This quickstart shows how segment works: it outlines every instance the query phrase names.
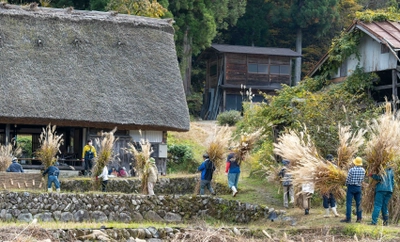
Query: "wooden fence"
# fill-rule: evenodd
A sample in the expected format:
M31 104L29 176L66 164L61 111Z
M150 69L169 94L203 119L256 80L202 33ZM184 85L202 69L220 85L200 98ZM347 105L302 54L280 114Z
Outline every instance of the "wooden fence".
M4 172L0 172L0 190L25 189L23 190L27 189L38 190L43 188L46 186L45 181L40 173L26 173Z

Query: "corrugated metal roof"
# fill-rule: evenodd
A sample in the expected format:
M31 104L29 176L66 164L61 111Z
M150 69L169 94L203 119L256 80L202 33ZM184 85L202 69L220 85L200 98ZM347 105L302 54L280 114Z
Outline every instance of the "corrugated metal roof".
M211 47L220 52L225 53L233 53L254 54L267 55L278 56L300 57L301 55L298 53L290 49L286 48L261 47L244 46L232 45L212 44L212 46Z
M359 21L356 26L360 29L364 28L368 31L367 35L369 33L373 35L382 42L385 43L389 44L392 48L396 49L400 49L400 23L398 22L391 22L387 21L381 22L376 22L366 23Z
M359 29L372 38L381 43L389 45L392 49L396 50L400 50L400 23L398 22L387 21L366 23L358 20L358 21L353 22L353 24L348 28L346 32L348 33L353 32L355 28ZM313 76L320 67L327 59L329 55L329 52L324 55L307 75L308 76Z

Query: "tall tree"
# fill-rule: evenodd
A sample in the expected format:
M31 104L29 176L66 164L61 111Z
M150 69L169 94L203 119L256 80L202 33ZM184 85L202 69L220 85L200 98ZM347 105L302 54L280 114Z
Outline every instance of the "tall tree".
M191 84L191 78L192 56L198 54L204 49L209 46L219 30L223 29L236 24L238 18L245 13L246 0L170 0L168 8L174 17L176 33L176 45L177 53L180 63L180 68L186 95L190 94Z
M271 21L284 23L291 27L291 28L296 34L296 51L300 54L302 54L302 38L304 29L312 29L316 37L318 37L326 33L338 17L338 6L339 0L265 0L268 2L273 3L275 7L270 13ZM295 78L296 85L300 81L301 77L300 75L301 71L301 57L296 59Z
M118 13L150 17L157 18L159 18L164 15L164 14L167 10L160 4L155 0L110 0L106 7L107 10L114 10L120 12Z

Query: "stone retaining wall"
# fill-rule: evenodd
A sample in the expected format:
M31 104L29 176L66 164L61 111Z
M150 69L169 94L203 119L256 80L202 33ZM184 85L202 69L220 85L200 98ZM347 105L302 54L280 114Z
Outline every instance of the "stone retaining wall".
M192 177L170 178L160 178L158 184L157 182L154 188L155 194L193 194L196 186L199 180L199 176ZM130 178L126 179L122 178L113 178L108 181L107 190L109 192L119 192L123 193L134 194L141 193L140 187L142 182L137 178ZM89 179L61 179L61 191L82 192L87 192L93 190L91 180ZM231 192L226 183L224 184L213 182L213 187L217 194L228 194Z
M147 221L170 222L180 222L200 217L210 216L216 219L240 223L246 223L251 221L255 221L261 218L266 218L270 209L246 203L209 196L170 195L162 196L129 195L93 194L83 194L47 193L39 194L27 192L0 192L0 219L5 221L16 220L29 222L36 218L43 221L56 221L67 222L71 221L80 222L89 221L104 222L108 221L135 222Z
M177 238L181 233L183 237L187 231L189 234L192 229L178 228L174 227L174 228L169 227L161 228L150 227L146 228L132 228L122 229L104 228L95 230L91 229L50 230L53 237L62 242L66 241L77 240L81 241L86 240L96 240L102 239L105 241L111 240L132 242L137 241L148 241L155 242L170 241ZM251 230L247 228L225 228L219 229L218 233L223 233L230 234L233 236L240 235L246 238L259 237L265 237L260 230Z

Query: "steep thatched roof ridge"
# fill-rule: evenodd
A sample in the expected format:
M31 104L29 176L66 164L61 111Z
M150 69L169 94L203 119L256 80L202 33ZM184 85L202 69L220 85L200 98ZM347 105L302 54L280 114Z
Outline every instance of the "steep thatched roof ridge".
M189 116L174 44L173 28L168 21L127 15L96 12L39 8L29 11L17 7L6 9L0 7L0 94L2 101L0 108L0 123L52 124L104 128L116 125L121 129L137 129L172 130L184 131L189 129Z
M107 12L95 11L75 10L71 8L61 9L41 7L33 7L32 9L28 6L25 7L17 5L12 5L4 3L0 3L0 11L2 15L9 15L28 16L38 18L43 18L66 19L75 21L94 20L111 22L118 23L126 23L138 26L144 26L152 28L160 29L173 34L173 28L171 28L171 19L158 19L133 15L119 14L113 11Z

